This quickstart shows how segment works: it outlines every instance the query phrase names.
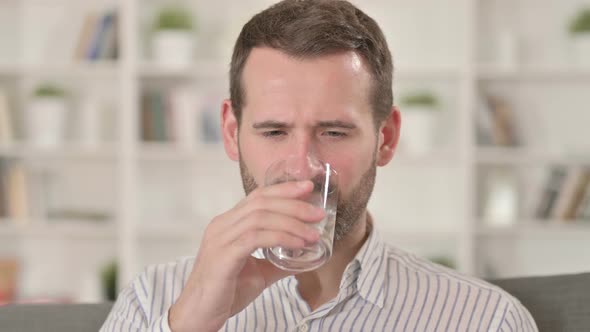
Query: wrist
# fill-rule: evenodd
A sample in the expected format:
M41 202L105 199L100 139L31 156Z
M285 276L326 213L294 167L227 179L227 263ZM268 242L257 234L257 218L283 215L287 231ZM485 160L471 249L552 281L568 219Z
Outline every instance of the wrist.
M178 301L169 308L168 315L168 324L172 332L198 331L209 332L215 332L219 330L221 326L216 327L211 324L212 322L208 319L203 318L199 313L199 309L194 307L188 306L192 310L186 310L187 306L184 306L181 301Z

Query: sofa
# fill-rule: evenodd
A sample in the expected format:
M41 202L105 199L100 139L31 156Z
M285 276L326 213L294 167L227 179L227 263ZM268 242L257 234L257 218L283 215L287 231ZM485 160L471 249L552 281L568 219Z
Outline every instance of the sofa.
M539 330L543 332L586 332L590 331L590 273L582 274L518 278L489 281L499 286L519 299L529 310L537 323ZM38 305L11 305L0 307L0 331L18 332L22 331L31 332L51 331L72 332L98 331L110 310L112 303L101 303L99 304Z

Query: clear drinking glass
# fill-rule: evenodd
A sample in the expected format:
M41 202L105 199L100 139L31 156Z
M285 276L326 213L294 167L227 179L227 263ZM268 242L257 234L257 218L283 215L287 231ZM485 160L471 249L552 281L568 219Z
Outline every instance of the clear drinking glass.
M273 164L266 170L265 181L266 186L289 181L297 181L310 180L314 183L313 191L302 199L314 205L322 208L326 213L324 219L315 225L320 232L320 239L317 243L308 245L301 249L292 249L283 247L265 248L264 253L266 258L278 267L285 270L301 272L316 269L327 261L332 256L334 234L338 197L338 177L336 172L329 163L322 162L313 156L302 157L290 156Z

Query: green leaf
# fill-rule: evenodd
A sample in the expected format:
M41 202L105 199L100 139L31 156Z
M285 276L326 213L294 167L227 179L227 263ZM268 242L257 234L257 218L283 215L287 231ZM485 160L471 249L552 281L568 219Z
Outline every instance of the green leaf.
M590 33L590 8L585 8L578 12L571 22L569 28L571 34L579 34L586 33L586 34Z
M159 14L156 21L155 26L155 30L192 30L194 26L194 19L188 9L180 7L174 7L170 6L162 9Z

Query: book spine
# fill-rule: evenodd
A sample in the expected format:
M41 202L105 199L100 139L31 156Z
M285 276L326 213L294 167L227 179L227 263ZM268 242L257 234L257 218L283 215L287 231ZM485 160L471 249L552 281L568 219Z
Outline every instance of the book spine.
M8 99L4 91L0 89L0 145L5 145L12 144L14 137L12 120L11 111L9 107Z
M537 210L536 217L540 219L545 219L549 217L554 206L562 184L563 180L567 173L565 167L557 167L552 169L551 173L547 182L545 186L544 192L538 205Z
M85 18L81 29L76 48L75 47L74 58L76 60L84 60L87 58L88 50L91 40L96 33L97 23L97 15L94 13L88 13Z
M6 166L5 168L4 163L0 158L0 218L4 218L8 217L7 204L7 196L6 175Z
M109 13L102 16L102 18L98 21L98 25L89 48L87 55L87 59L94 60L98 59L100 52L101 43L103 43L105 32L109 24L111 18L111 14Z
M141 104L141 139L144 141L151 141L153 137L152 136L152 120L151 118L152 116L150 108L150 100L151 98L149 92L145 91L142 95Z
M97 56L98 59L109 59L111 51L112 45L115 39L115 30L114 21L116 16L114 12L107 14L108 16L107 22L100 42L98 51L99 53Z

